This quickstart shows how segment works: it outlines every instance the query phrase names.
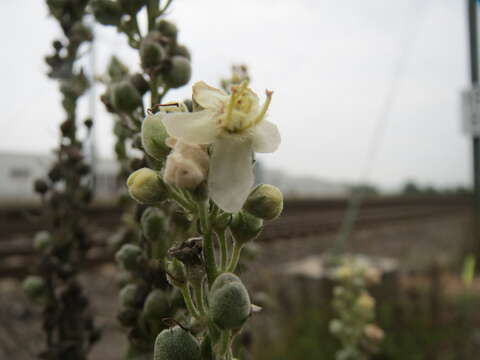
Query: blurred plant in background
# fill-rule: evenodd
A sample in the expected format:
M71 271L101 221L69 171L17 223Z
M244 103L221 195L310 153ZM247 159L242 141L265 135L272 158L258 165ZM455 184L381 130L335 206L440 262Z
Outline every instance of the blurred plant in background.
M46 0L51 15L57 20L65 36L53 42L54 53L46 57L46 61L50 68L48 75L59 83L63 98L62 103L67 118L60 125L60 143L56 153L56 160L48 174L48 178L36 180L34 185L35 191L42 196L42 223L48 225L48 230L39 232L34 238L34 248L41 254L37 270L38 274L25 279L23 286L26 294L43 309L43 329L46 334L46 349L38 356L43 359L85 359L91 347L99 338L100 332L95 326L88 308L89 303L78 280L78 275L85 262L85 255L90 246L85 224L86 209L92 198L92 177L89 166L86 161L86 142L93 124L91 119L85 119L84 124L87 130L87 136L82 140L78 135L77 103L80 97L88 90L89 82L82 69L78 64L83 46L93 40L92 31L85 21L88 0L68 1Z
M334 277L337 283L333 290L333 307L337 314L337 318L333 319L329 324L330 332L338 338L341 344L341 348L336 355L337 360L356 360L369 359L370 354L377 352L384 337L384 331L375 324L375 299L369 294L367 287L379 283L381 279L381 273L370 264L351 255L343 255L334 273Z

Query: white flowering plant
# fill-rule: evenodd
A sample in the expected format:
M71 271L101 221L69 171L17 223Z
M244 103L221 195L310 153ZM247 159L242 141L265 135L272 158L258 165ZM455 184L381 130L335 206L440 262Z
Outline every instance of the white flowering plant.
M153 207L170 203L185 220L186 225L181 235L168 251L165 258L158 259L165 269L169 282L181 291L189 316L173 319L174 326L159 333L155 345L155 359L180 359L176 354L185 351L181 359L233 359L232 344L247 320L259 308L252 304L247 289L235 272L244 246L258 236L263 229L264 221L274 220L282 213L283 197L279 189L271 185L261 184L254 187L254 152L274 152L281 142L277 126L265 119L272 97L272 92L267 90L265 103L261 105L258 97L248 86L248 81L232 86L230 94L201 82L193 84L192 109L182 102L163 104L151 108L143 121L141 137L144 151L158 162L155 169L146 167L133 172L127 181L130 196L138 202Z

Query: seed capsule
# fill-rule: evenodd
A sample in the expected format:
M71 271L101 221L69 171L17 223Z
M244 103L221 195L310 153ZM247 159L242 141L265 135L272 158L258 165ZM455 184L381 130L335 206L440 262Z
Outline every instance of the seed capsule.
M217 278L213 284L211 289L209 303L210 304L209 315L210 319L218 326L223 329L235 329L241 327L251 314L251 302L247 290L239 278L235 275L231 273L224 273Z
M154 350L154 360L201 360L200 349L197 339L188 332L177 326L172 328L163 330L156 338Z

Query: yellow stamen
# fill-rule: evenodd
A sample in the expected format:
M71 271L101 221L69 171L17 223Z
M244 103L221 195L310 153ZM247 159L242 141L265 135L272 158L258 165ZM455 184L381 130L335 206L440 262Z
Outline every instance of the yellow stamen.
M235 103L238 97L242 97L242 96L248 85L248 80L244 80L239 86L232 87L232 94L231 94L227 109L226 117L224 121L223 126L227 128L228 129L233 130L231 129L230 129L232 121L232 114Z

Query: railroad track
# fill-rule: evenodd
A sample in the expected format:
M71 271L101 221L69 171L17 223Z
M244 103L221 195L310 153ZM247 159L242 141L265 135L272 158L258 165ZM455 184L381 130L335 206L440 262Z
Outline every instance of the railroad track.
M292 200L286 202L284 213L280 219L267 225L258 241L267 242L283 238L301 238L306 236L317 235L338 231L347 205L346 200L334 199L332 200ZM374 226L393 222L442 217L454 214L465 214L470 211L469 198L465 197L439 197L423 198L387 198L371 199L364 202L357 220L357 227ZM34 253L31 242L32 234L41 228L40 224L29 222L25 214L34 214L37 209L10 209L0 209L0 277L10 276L15 277L24 276L34 262ZM112 260L113 256L106 243L109 233L119 225L121 213L113 207L99 207L91 210L89 214L92 227L95 231L94 245L89 252L87 260L90 265L100 264Z

